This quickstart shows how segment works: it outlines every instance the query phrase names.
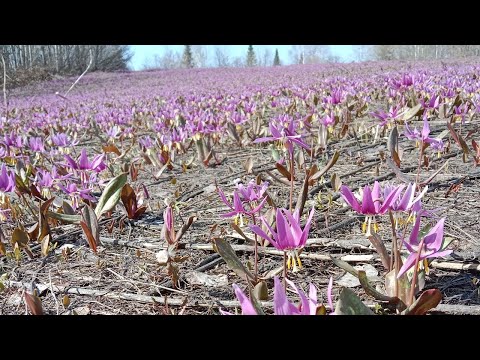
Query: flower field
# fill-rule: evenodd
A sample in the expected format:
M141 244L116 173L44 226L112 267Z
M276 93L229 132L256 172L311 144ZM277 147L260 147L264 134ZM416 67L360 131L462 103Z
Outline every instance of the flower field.
M480 314L479 256L480 136L480 67L475 59L426 62L379 62L243 68L170 70L87 74L72 87L77 78L61 78L13 90L4 96L0 113L0 314L232 314L367 315Z

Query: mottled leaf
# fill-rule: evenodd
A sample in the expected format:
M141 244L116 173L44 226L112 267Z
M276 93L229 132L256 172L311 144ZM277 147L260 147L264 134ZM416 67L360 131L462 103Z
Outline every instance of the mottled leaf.
M254 279L254 277L245 267L241 261L237 256L235 252L231 246L224 239L218 238L213 239L215 249L224 260L229 268L234 271L237 275L243 279L244 279L246 275L249 279Z
M91 231L90 230L88 226L84 221L80 221L80 224L83 230L86 237L86 239L91 249L96 253L97 251L96 246L96 242Z
M340 315L372 315L374 314L360 299L353 291L347 288L343 288L343 289L336 304L335 314Z
M415 116L420 110L422 106L421 104L417 104L417 105L412 108L411 108L404 113L403 116L403 120L405 121L409 120Z
M334 154L324 168L312 175L309 180L316 180L318 179L324 174L332 167L334 166L338 159L340 154L337 150Z
M96 245L100 245L100 231L99 227L98 220L94 211L91 207L87 205L83 208L82 213L83 221L88 227L91 233L96 244Z
M43 313L42 304L40 299L38 296L29 294L30 293L25 292L24 295L27 306L32 315L43 315Z
M289 180L291 180L291 174L284 166L277 162L276 165L275 163L277 169L283 176Z
M125 184L127 180L127 175L123 173L110 181L105 188L101 196L95 209L95 213L98 219L104 212L113 209L120 199L122 189Z
M406 310L405 310L404 314L409 315L424 315L430 310L435 308L442 300L442 296L441 292L437 289L430 289L423 292L417 300Z
M71 215L58 213L50 211L48 211L47 214L47 216L60 221L67 223L79 224L79 223L81 220L81 216L79 215Z

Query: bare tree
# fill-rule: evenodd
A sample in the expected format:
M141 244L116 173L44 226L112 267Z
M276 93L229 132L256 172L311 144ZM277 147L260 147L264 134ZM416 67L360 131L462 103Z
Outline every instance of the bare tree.
M207 67L208 63L208 52L206 47L202 45L194 45L192 46L193 60L194 62L197 67L203 68Z
M141 69L153 69L157 68L162 69L171 69L180 68L182 65L182 59L179 53L172 50L169 46L165 46L161 55L156 54L151 58L146 60Z
M243 57L238 56L233 59L232 64L233 67L242 67L246 66L246 63Z
M230 61L229 57L228 52L225 48L226 47L217 47L219 46L215 47L215 65L218 67L226 67L230 66Z
M273 56L272 51L268 48L264 48L260 57L260 61L259 62L260 66L271 66L273 60Z
M330 46L326 45L294 45L290 48L289 53L290 57L293 63L298 64L307 64L327 62L331 56Z
M22 83L26 83L30 80L41 80L53 74L62 74L70 75L77 74L85 70L88 64L92 61L89 71L114 71L127 69L128 63L133 55L130 50L130 47L125 45L0 45L0 54L2 54L5 60L7 71L11 79L9 85L13 86ZM89 57L92 53L92 59Z

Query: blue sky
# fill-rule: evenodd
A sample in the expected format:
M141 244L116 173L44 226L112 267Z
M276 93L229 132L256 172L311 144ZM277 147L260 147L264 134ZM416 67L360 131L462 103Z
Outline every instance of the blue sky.
M169 48L180 53L183 51L183 45L131 45L131 48L134 54L130 64L134 70L140 70L147 59L151 58L156 54L160 55L164 52L166 48ZM289 50L292 45L254 45L254 49L259 53L263 51L266 48L270 48L273 53L277 47L279 51L279 55L283 62L288 62L289 58ZM340 56L342 60L347 62L353 60L353 56L354 54L352 45L330 45L333 54ZM242 56L246 53L248 45L229 45L229 55L232 57ZM213 58L215 45L206 45L207 51L210 58Z

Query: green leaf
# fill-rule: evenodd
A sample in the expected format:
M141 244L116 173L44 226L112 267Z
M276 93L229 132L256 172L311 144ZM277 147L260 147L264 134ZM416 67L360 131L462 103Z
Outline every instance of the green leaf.
M104 212L111 210L117 203L120 199L121 193L123 187L127 181L127 176L124 172L110 181L105 188L101 196L95 209L95 213L98 219Z
M100 245L100 238L99 240L100 234L98 220L96 215L94 211L89 205L85 206L82 212L83 220L83 221L87 226L89 229L94 240L96 245Z
M93 236L92 232L88 227L88 226L84 221L80 221L80 224L83 230L86 237L86 239L91 249L96 253L97 253L96 241L95 240Z
M244 279L246 275L249 279L254 279L254 277L245 267L239 258L238 258L233 249L224 239L219 238L215 238L213 241L215 246L215 249L224 260L229 268L235 272L239 276Z
M436 307L442 300L442 296L441 292L437 289L430 289L423 292L419 298L406 310L405 310L403 314L410 315L424 315L430 310Z
M468 147L468 146L461 135L458 133L456 133L453 127L450 123L447 123L447 127L451 134L454 140L457 144L462 150L464 154L464 161L465 163L465 158L469 153L470 155L470 151Z
M272 148L271 151L272 157L275 161L279 161L280 159L280 155L278 150L274 148Z
M64 213L68 215L75 215L75 211L69 203L65 201L63 201L62 204L62 208Z
M58 213L50 211L48 211L47 214L47 216L63 222L68 223L79 224L81 220L81 216L79 215L71 215Z
M422 106L421 104L417 104L417 105L410 109L405 112L403 116L403 120L406 121L414 117L418 113Z
M398 145L398 141L399 135L398 130L396 125L391 131L389 135L387 143L387 147L391 154L391 156L393 160L398 167L400 167L401 161L399 155L397 151Z
M338 315L372 315L374 314L360 299L353 291L347 288L343 288L343 289L336 304L335 313Z
M338 151L335 151L335 153L326 165L326 166L319 171L312 175L309 179L310 180L316 180L318 179L332 167L334 166L338 159L340 154Z
M390 267L390 258L387 250L384 243L380 237L375 233L373 233L367 238L374 247L376 251L379 255L383 265L387 271Z

